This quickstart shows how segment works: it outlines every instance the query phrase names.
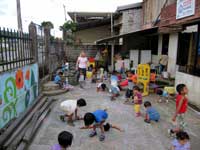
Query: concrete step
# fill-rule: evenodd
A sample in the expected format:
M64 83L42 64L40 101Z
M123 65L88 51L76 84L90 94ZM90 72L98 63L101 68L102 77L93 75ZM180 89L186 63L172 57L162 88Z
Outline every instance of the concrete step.
M59 90L45 91L41 92L46 96L54 96L63 94L69 91L67 88L67 90L65 89L57 89Z
M52 81L49 81L43 85L43 89L44 91L48 91L59 90L60 88L58 84L56 84Z

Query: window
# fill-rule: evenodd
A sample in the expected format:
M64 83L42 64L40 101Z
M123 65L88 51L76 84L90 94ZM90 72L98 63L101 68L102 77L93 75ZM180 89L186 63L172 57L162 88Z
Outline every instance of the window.
M163 35L162 46L162 54L165 55L168 53L169 39L169 34L165 34Z
M179 42L177 56L177 63L179 66L179 71L194 75L200 76L200 37L198 27L199 29L198 25L195 25L191 26L187 26L185 30L181 33L179 35Z
M152 36L150 39L150 44L149 42L150 45L149 46L152 53L152 55L158 55L158 36Z

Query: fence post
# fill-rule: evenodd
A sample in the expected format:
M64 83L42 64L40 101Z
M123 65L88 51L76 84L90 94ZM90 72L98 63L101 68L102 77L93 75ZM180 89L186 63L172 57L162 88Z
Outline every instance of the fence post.
M50 45L50 35L51 37L50 32L50 28L48 27L44 27L44 37L45 51L45 64L48 68L49 69L50 69L49 66L50 68L49 63L49 59Z
M33 57L34 61L34 62L38 62L38 54L37 39L37 30L35 25L32 21L29 26L29 31L30 37L32 40L30 50L31 56Z

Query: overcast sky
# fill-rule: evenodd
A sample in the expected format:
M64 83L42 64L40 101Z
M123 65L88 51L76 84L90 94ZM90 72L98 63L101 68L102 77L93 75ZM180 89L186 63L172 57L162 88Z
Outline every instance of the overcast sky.
M21 0L21 9L23 26L23 30L26 31L28 30L28 24L32 21L38 24L39 24L43 21L50 21L54 24L55 28L55 32L52 32L57 36L61 35L58 31L59 26L63 24L64 22L64 13L63 4L67 5L66 6L66 11L81 11L94 12L92 11L99 12L113 12L116 10L117 6L129 4L143 1L141 0ZM0 0L0 27L5 27L15 29L17 28L16 5L16 0Z

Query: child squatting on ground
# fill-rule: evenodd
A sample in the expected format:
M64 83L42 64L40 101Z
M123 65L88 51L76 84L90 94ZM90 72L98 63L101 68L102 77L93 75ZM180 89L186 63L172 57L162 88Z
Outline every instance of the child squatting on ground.
M102 141L105 139L104 130L104 124L106 120L108 117L108 112L107 114L106 110L96 110L96 111L92 113L90 112L86 113L84 117L84 121L85 125L84 127L81 127L81 129L89 129L92 124L94 123L93 127L92 127L93 129L89 135L91 137L93 137L97 135L96 128L100 128L101 132L101 135L99 136L99 140Z
M52 149L50 150L67 150L67 148L71 146L73 138L73 136L70 132L66 131L61 131L63 132L59 133L58 138L58 143L60 144L56 144L50 148Z
M141 95L140 90L138 86L136 86L133 88L133 92L134 98L133 97L134 103L134 110L136 114L136 118L137 117L141 116L141 112L140 112L142 101L142 93Z
M176 111L172 119L173 122L175 122L175 127L172 129L168 130L169 134L171 135L180 131L184 131L184 130L186 126L185 118L185 114L187 111L188 103L188 99L186 95L188 94L188 90L186 85L184 84L178 84L176 88L176 89L178 93L178 94L176 98Z
M188 134L185 132L181 131L177 133L176 134L176 139L173 140L171 144L170 150L189 150L191 149L189 139L190 139Z
M69 118L68 119L68 121L67 121L69 125L74 126L73 121L73 116L75 113L75 118L76 120L80 120L81 118L82 117L78 116L78 108L81 107L86 106L86 102L85 99L81 99L83 98L76 100L69 100L63 101L60 105L61 110L64 111L65 114L60 116L60 119L63 121L65 121L65 117Z
M145 101L147 102L144 102L144 106L146 110L145 120L143 120L147 123L151 123L149 122L154 121L158 122L160 118L160 115L157 110L153 107L152 106L150 102L149 101Z

